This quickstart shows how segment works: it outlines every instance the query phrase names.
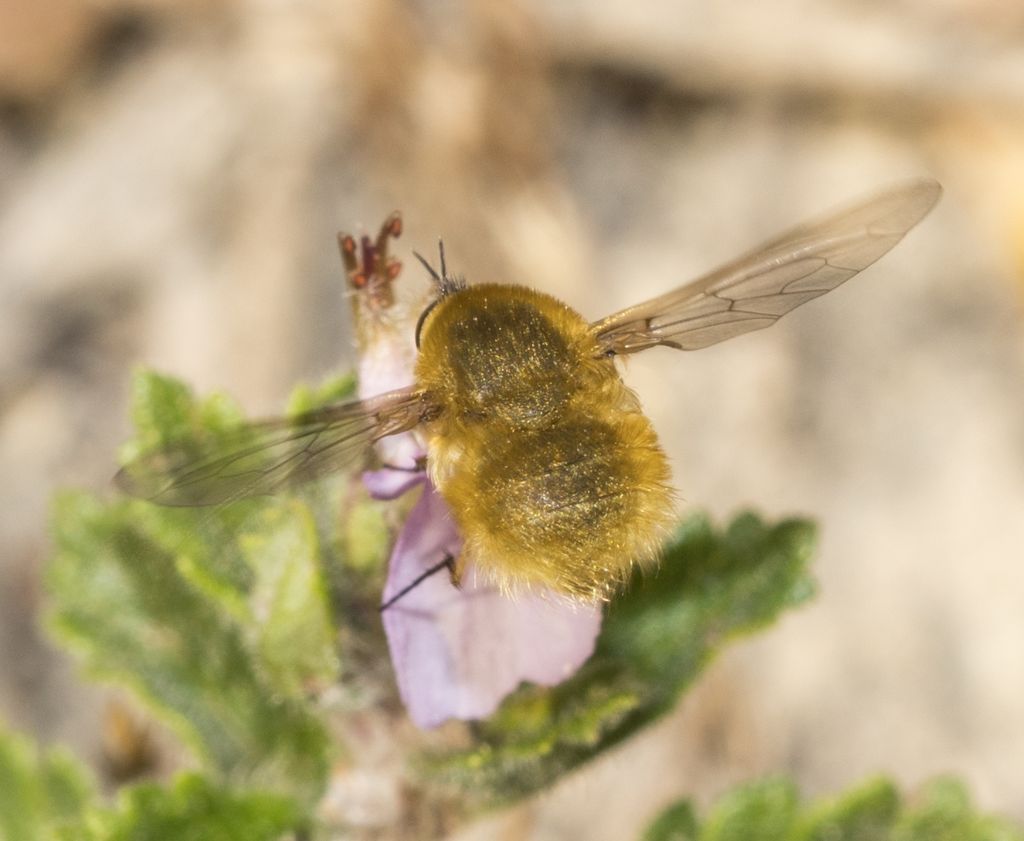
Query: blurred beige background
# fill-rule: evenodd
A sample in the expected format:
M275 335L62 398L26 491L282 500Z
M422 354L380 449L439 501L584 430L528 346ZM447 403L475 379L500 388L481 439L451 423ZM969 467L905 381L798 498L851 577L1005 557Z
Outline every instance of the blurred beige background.
M627 839L672 797L691 792L703 805L732 784L772 770L793 773L809 796L833 792L879 770L911 788L940 771L964 775L982 807L1024 817L1024 5L997 0L765 0L595 2L591 0L363 0L278 3L262 0L0 0L0 624L0 718L45 740L65 742L103 769L110 697L86 683L38 631L48 495L60 484L107 489L118 443L126 437L129 373L138 363L161 367L205 389L230 389L251 412L276 412L294 380L315 379L353 360L334 231L373 230L391 209L405 212L403 284L421 289L410 255L444 235L452 267L472 279L524 282L554 293L593 318L662 292L788 226L908 175L933 174L947 187L940 208L893 253L848 286L764 331L691 356L658 349L631 361L627 372L668 447L685 504L724 518L749 505L772 517L804 513L820 521L819 598L765 634L733 646L670 718L537 801L463 835L467 837Z

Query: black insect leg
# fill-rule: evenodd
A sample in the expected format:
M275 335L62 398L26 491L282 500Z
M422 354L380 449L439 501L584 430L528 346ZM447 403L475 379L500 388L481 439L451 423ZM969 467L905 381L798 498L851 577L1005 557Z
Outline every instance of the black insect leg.
M390 607L424 581L430 577L444 569L448 569L454 580L455 574L455 559L451 554L446 554L443 560L428 569L403 588L396 594L379 607L379 611L382 612Z

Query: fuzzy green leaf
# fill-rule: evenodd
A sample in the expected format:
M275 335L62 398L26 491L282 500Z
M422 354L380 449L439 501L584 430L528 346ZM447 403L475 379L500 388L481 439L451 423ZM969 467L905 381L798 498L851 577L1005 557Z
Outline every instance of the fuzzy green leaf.
M796 834L797 841L881 841L890 837L890 830L900 810L900 799L897 789L890 781L883 779L873 779L839 797L821 802L808 809L802 817L799 830Z
M166 542L164 517L181 515L135 501L103 503L83 493L65 493L58 498L54 511L56 553L47 571L47 584L52 597L51 625L82 657L88 669L97 676L130 687L217 770L230 777L248 777L289 790L299 781L317 791L326 769L326 737L319 721L300 704L282 697L267 676L276 672L273 665L265 662L251 630L223 605L249 596L242 587L235 593L222 577L217 591L209 582L218 578L212 550L182 557ZM197 586L198 570L204 570L206 586Z
M52 604L50 624L81 656L93 674L131 688L221 775L312 798L320 791L326 773L328 744L324 726L305 700L304 689L333 680L337 666L317 533L310 514L297 500L250 500L206 510L163 508L135 500L102 501L84 493L63 493L54 501L53 524L56 552L46 574ZM139 428L135 450L237 429L238 415L220 396L197 402L179 382L143 373L136 379L134 415Z
M687 800L682 800L665 809L662 813L648 828L643 837L643 841L698 841L698 827L697 818L691 803Z
M316 528L308 508L297 502L264 510L256 523L239 538L255 576L250 601L260 660L272 685L283 694L296 698L303 698L313 689L330 685L338 677L338 661L334 646L334 632L319 562Z
M117 809L108 816L106 829L102 835L104 841L167 841L171 839L188 839L192 841L275 841L301 828L301 817L295 803L278 795L257 791L235 792L214 784L196 774L184 774L168 787L149 784L134 786L121 793Z
M86 771L73 758L61 751L41 753L22 738L0 731L0 841L46 841L58 837L70 839L87 838L83 824L85 814L94 797L92 781Z
M770 527L751 514L743 514L723 532L715 531L704 517L695 516L681 526L665 552L658 572L637 574L627 591L610 604L594 656L573 678L552 689L526 686L504 703L495 716L479 725L474 745L468 749L425 756L420 765L425 778L461 794L476 807L497 806L536 792L667 712L726 641L770 623L783 609L799 604L814 591L805 568L814 542L814 528L805 521L787 521Z
M135 439L127 443L122 451L122 460L126 461L142 453L156 450L171 444L186 442L199 436L215 436L233 433L244 419L239 409L226 395L215 394L200 402L195 400L191 390L179 380L144 370L137 373L133 381L132 418L135 428Z
M386 557L391 535L381 504L372 500L353 503L349 508L342 535L347 565L353 569L364 571L371 570L379 566L381 558Z
M750 785L726 795L714 809L701 830L700 841L785 841L790 838L796 821L798 802L796 788L791 782L779 779L770 779Z
M187 839L197 841L275 841L305 827L298 803L281 795L256 790L234 791L195 774L184 774L168 787L149 783L122 789L114 807L104 807L96 796L90 776L80 764L62 751L40 752L22 738L0 731L0 841L165 841L169 839Z
M350 373L331 378L317 386L300 385L295 388L289 399L287 410L288 416L300 415L329 404L349 400L355 396L356 390L356 377Z
M744 785L724 795L703 822L696 819L688 802L681 801L668 808L652 823L644 837L645 841L783 841L1024 841L1024 830L1001 818L979 815L972 809L962 785L953 779L941 778L926 785L919 796L905 806L893 783L884 779L873 779L840 796L805 805L799 803L795 786L787 780L769 779Z
M898 820L891 835L892 841L1024 841L1024 830L999 817L979 815L974 812L963 784L955 779L944 777L932 781L922 792L918 803Z

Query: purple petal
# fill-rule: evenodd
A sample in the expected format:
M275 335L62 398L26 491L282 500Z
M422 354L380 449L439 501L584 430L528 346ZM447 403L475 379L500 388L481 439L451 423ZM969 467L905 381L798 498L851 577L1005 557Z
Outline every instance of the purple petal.
M382 438L376 442L374 446L378 456L384 464L407 470L416 468L418 461L425 455L425 451L413 432L406 432Z
M372 497L379 500L391 500L395 499L426 479L425 473L421 471L412 471L385 468L377 470L363 472L362 477L362 482Z
M356 331L359 337L358 380L358 396L363 400L413 384L415 351L413 324L394 319L391 315L383 316L371 307L360 320L363 328ZM386 437L376 442L375 448L380 459L386 464L397 467L414 468L425 452L422 444L413 433L408 432Z
M471 719L487 717L523 680L549 686L570 677L592 653L601 622L601 607L571 603L556 594L505 596L488 584L483 584L472 569L466 571L461 589L454 588L445 570L430 576L382 614L400 693L413 721L422 728L432 728L450 718ZM457 557L461 542L448 507L429 481L409 516L393 551L383 599L387 600L448 554Z

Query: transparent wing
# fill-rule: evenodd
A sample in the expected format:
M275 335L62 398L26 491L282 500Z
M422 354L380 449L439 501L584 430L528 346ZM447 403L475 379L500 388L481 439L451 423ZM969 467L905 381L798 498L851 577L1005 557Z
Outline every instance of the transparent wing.
M128 494L168 506L192 506L215 505L250 496L270 494L341 469L351 467L368 455L374 440L412 429L430 414L431 407L423 392L403 388L365 401L354 401L326 407L291 418L276 419L244 425L225 434L189 440L142 456L121 468L114 481Z
M746 255L674 291L615 314L591 325L602 351L607 354L633 353L660 344L687 351L702 348L747 332L767 327L795 308L834 289L887 253L933 208L942 191L935 180L919 179L906 182L824 219L798 227Z

